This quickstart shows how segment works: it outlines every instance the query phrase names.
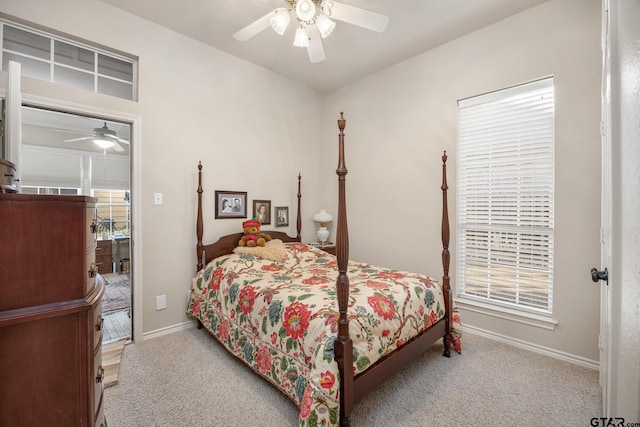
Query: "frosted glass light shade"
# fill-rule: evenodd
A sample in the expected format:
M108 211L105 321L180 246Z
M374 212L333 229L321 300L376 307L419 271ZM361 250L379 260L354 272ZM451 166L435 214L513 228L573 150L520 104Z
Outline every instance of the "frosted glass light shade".
M334 29L336 25L335 22L331 21L329 18L324 15L320 14L316 19L316 24L322 38L328 37Z
M301 47L305 47L309 46L309 38L304 29L301 25L300 27L297 28L295 37L294 42L294 46Z
M312 20L315 15L316 11L316 7L312 0L298 0L296 3L296 14L299 20L304 21L308 21Z
M97 139L93 139L93 142L99 146L104 149L112 147L115 145L114 142L107 139L101 139L95 138Z
M290 16L286 8L280 8L275 11L275 13L269 20L270 23L275 32L279 34L279 35L283 35L290 21Z

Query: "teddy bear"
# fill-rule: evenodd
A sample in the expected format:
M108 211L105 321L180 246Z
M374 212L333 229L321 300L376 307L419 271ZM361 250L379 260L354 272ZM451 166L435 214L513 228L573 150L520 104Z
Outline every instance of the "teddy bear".
M257 219L250 219L242 223L244 234L240 239L237 246L244 247L244 246L251 247L260 246L264 247L266 242L271 240L271 236L267 234L260 232L260 228L261 224Z

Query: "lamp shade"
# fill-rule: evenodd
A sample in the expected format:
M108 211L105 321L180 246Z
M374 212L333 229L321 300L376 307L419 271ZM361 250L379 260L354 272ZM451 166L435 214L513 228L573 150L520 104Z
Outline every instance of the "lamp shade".
M321 210L313 216L314 223L315 222L317 222L324 226L324 224L326 224L332 222L333 218L326 210Z

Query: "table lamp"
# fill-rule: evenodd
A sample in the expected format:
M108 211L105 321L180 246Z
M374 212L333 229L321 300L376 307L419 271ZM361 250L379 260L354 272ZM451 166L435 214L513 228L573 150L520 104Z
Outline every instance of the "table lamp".
M317 231L318 242L322 245L327 245L329 238L329 230L325 227L328 223L332 222L333 218L326 210L321 210L313 216L313 221L319 223L319 227Z

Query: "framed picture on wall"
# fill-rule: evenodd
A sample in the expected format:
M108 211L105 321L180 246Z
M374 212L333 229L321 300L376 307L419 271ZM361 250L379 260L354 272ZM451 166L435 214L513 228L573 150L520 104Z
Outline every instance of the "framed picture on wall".
M267 225L271 224L271 220L270 216L271 210L271 200L253 200L253 217L260 221L262 225Z
M278 227L288 226L289 224L289 220L288 207L275 207L274 210L275 222L275 226Z
M247 218L247 192L229 191L223 191L215 190L215 219L234 218Z

